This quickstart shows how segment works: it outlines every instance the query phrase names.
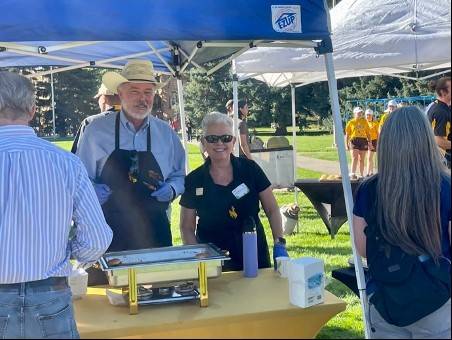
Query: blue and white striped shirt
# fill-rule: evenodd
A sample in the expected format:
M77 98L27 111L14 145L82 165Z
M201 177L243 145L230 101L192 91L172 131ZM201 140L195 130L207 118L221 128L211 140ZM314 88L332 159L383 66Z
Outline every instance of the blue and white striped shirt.
M37 137L32 128L19 125L0 126L0 284L34 281L57 276L68 276L71 272L71 265L69 261L71 255L81 263L96 261L107 249L112 239L112 232L105 220L97 198L82 162L75 156ZM77 224L75 235L69 242L72 218Z

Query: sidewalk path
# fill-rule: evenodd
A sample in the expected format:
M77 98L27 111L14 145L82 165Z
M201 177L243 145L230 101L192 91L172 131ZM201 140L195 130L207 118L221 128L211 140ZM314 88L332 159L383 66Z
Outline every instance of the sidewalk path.
M339 162L335 161L323 160L302 156L299 153L297 156L297 167L319 172L330 175L335 175L340 174L340 167Z

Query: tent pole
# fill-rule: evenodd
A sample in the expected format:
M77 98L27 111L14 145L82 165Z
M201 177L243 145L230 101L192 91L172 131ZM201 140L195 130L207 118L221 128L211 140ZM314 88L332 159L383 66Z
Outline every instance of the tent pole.
M295 86L292 82L290 85L291 93L292 115L292 137L293 155L293 159L294 165L293 163L294 180L296 180L297 176L297 161L296 138L296 105ZM295 202L298 207L298 191L296 186L294 184ZM297 235L299 232L299 223L297 218Z
M181 60L178 47L176 47L173 52L176 66L176 78L178 94L179 111L180 115L179 115L181 130L182 137L182 141L185 152L185 166L186 174L188 174L190 169L189 164L188 142L186 126L185 105L184 100L183 89L183 85L180 71L181 67ZM153 49L155 49L152 44L151 45L148 41L148 45ZM174 71L170 69L171 73Z
M236 157L240 156L239 155L239 150L240 136L238 132L239 131L238 104L238 77L236 71L236 62L234 58L232 61L233 83L233 126L234 134L236 137L236 142L234 146L234 150L233 152Z
M185 152L185 158L186 156L185 165L186 172L188 175L189 171L188 152L187 134L186 127L185 112L184 103L183 88L182 79L179 77L177 77L177 82L178 98L180 115L180 119L182 135L182 139L183 145Z
M354 240L353 219L353 198L349 176L348 166L345 147L344 136L340 114L339 98L337 88L337 82L335 77L332 53L327 53L324 55L327 74L334 124L336 127L336 141L338 148L343 188L345 199L348 220L350 228L350 236L358 288L359 290L363 315L365 335L366 339L370 338L370 331L368 323L368 305L365 280L361 258L357 252Z
M52 66L50 67L51 71L50 75L51 81L51 100L52 112L53 130L53 138L55 141L56 137L56 125L55 118L56 120L55 113L55 107L54 90L54 86L53 71L52 73L53 68Z

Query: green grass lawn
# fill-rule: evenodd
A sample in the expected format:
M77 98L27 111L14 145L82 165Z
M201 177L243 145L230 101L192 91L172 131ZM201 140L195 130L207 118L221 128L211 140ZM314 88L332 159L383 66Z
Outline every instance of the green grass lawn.
M326 273L330 281L326 289L347 303L346 310L328 322L319 334L317 338L341 339L364 338L360 301L349 289L335 279L331 279L331 270L337 268L347 266L347 261L351 254L350 236L347 225L342 226L334 240L330 237L325 226L315 210L304 194L300 193L298 197L298 202L301 208L301 213L299 223L299 233L287 237L288 251L292 258L308 256L324 259ZM180 208L177 199L172 205L172 216L171 221L174 244L182 244L179 229ZM307 150L309 145L312 149L321 148L328 143L327 136L314 136L310 137L298 136L303 139L299 144ZM189 160L190 168L193 169L202 164L202 158L196 145L189 143ZM279 206L294 202L295 197L293 192L283 192L279 191L275 193ZM273 244L270 227L264 213L261 211L260 216L264 226L269 245ZM297 173L299 178L317 178L322 174L299 168ZM54 143L67 150L71 147L72 141L58 141Z

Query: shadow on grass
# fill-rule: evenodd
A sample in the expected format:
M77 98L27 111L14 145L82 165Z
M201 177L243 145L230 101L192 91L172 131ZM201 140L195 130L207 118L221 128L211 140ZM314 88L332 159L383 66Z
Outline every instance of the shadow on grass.
M340 298L344 298L344 297L352 294L352 295L357 297L358 298L359 298L353 291L340 281L334 278L331 278L331 282L327 285L326 290L327 290L336 296ZM332 270L336 269L338 268L332 268L334 269Z
M324 326L319 333L316 338L319 339L360 339L364 338L362 333L345 327L329 326Z

